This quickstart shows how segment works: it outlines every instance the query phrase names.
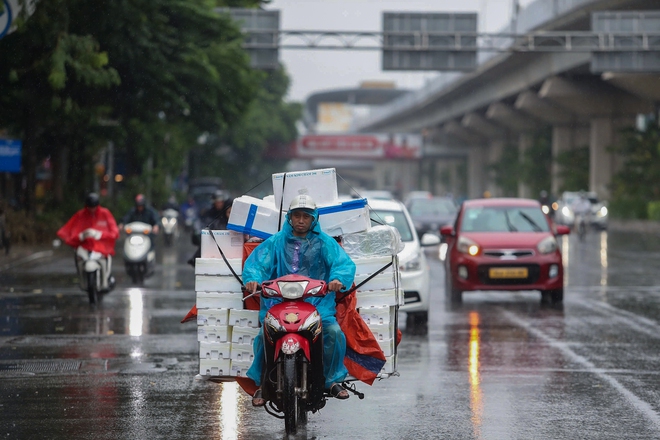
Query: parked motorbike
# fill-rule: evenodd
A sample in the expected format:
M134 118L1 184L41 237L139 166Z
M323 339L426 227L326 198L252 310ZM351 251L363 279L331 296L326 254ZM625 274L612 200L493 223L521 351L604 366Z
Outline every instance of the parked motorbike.
M131 222L124 226L124 230L126 237L124 244L124 256L126 271L131 278L133 283L139 285L143 285L145 279L154 273L155 265L155 253L151 236L152 228L150 225L142 222Z
M169 247L177 240L179 235L178 220L179 213L174 209L164 209L162 215L161 221L165 246Z
M75 252L75 261L79 280L80 288L88 293L89 300L90 304L95 304L102 299L102 295L110 292L115 287L115 278L111 275L112 259L111 255L105 256L98 252L85 250L83 247L78 247Z
M282 298L283 302L272 307L268 310L263 323L264 352L266 357L261 384L262 396L266 401L266 411L273 416L284 419L286 434L296 434L298 426L304 426L307 422L307 413L319 411L331 396L325 391L323 369L323 344L321 316L314 306L303 300L307 298L326 295L327 287L325 282L298 275L287 275L261 284L261 294L263 298ZM364 395L353 388L346 388L363 399Z

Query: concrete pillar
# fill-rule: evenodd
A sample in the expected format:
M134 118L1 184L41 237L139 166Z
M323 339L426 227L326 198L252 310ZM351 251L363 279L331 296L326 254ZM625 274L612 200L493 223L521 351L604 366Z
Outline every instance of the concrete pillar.
M487 162L486 152L484 148L478 147L471 147L468 152L467 173L468 174L467 191L468 198L482 198L485 190L486 190L486 174L485 170Z
M563 181L559 174L561 170L559 165L556 159L562 152L570 150L574 147L573 140L573 127L568 125L555 125L552 129L552 157L553 159L551 167L551 184L550 193L554 196L558 198Z
M608 200L610 196L609 186L612 177L618 170L620 166L618 158L607 151L607 148L615 143L620 141L619 133L622 128L634 125L634 118L593 117L590 121L590 141L589 145L590 155L590 173L589 190L596 192L599 198Z
M533 142L533 135L530 133L520 133L518 140L519 161L522 162L524 157L525 152L530 148ZM522 198L536 198L531 194L531 190L519 177L518 184L518 196Z

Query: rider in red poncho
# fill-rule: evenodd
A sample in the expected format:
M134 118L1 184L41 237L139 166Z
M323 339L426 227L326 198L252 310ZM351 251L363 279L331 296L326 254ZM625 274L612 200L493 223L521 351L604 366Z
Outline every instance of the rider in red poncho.
M99 206L99 196L95 193L89 193L85 200L85 207L74 214L68 222L63 227L58 230L57 234L66 244L75 248L80 246L89 251L96 251L106 256L115 254L115 243L119 236L119 232L115 219L108 209Z

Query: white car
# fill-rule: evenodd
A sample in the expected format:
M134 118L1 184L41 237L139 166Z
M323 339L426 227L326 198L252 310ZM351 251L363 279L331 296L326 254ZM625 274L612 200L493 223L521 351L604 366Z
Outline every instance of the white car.
M557 202L557 209L554 216L554 220L556 223L573 227L575 220L575 215L572 209L572 206L580 196L580 192L565 191ZM596 192L584 192L591 205L591 212L589 216L589 221L590 225L599 229L603 230L607 229L608 219L609 218L607 204L598 200Z
M430 281L430 270L422 246L432 246L440 244L440 239L437 235L428 233L423 236L420 242L411 218L406 208L400 201L369 199L370 213L373 225L385 224L397 227L405 247L398 255L402 286L404 291L404 305L399 308L407 313L407 326L424 325L428 320Z

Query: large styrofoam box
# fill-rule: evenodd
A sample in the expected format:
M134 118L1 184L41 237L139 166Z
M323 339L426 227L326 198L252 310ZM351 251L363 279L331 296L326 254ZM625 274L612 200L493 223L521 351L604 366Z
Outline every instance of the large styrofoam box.
M229 313L229 319L228 324L237 327L251 327L255 328L259 327L258 316L259 318L259 310L231 309Z
M200 292L242 292L242 287L240 282L232 275L195 275L195 291Z
M338 197L336 174L335 168L328 168L326 169L320 169L282 173L277 173L272 175L273 190L276 207L283 206L283 211L287 211L290 204L293 198L299 195L304 194L311 196L317 205L327 205L335 203Z
M241 360L246 361L252 362L254 358L253 344L245 344L231 343L231 359L241 361Z
M366 198L340 202L335 202L331 205L318 206L319 221L319 225L322 231L332 236L339 236L347 234L365 231L369 229L371 224Z
M240 258L228 258L226 263L223 258L197 258L195 261L195 275L212 275L233 276L230 267L236 275L242 275L242 257Z
M243 300L243 294L236 292L196 292L196 305L198 309L210 309L214 308L219 309L223 308L230 309L241 309L244 307Z
M199 359L200 375L205 376L230 376L231 370L231 360L222 358L222 359Z
M391 256L379 256L377 257L352 259L356 266L356 274L372 274L381 270L383 271L380 273L388 273L393 274L395 269L394 262L394 258ZM386 269L382 270L386 266L391 263Z
M250 367L253 361L239 360L231 360L231 364L230 375L238 377L247 377L247 371Z
M403 288L400 287L396 290L398 305L401 306L405 305L405 293L403 289Z
M231 346L231 342L200 342L200 350L199 355L200 359L230 359Z
M232 337L232 327L228 326L198 326L198 342L221 342L223 343L230 342Z
M228 223L227 228L231 230L265 239L276 233L279 229L283 221L278 208L268 201L248 196L241 196L234 200Z
M395 316L396 310L395 306L373 306L371 307L361 307L358 311L360 315L367 325L374 324L389 324L395 322Z
M394 321L389 324L373 324L367 325L372 332L375 338L379 341L388 340L394 338Z
M197 313L197 325L228 325L229 309L225 308L200 309L198 306Z
M394 355L395 353L395 339L390 339L386 340L378 341L380 347L383 352L384 356L388 357Z
M395 289L385 289L383 290L358 290L356 295L357 301L356 307L359 308L368 307L391 306L397 305L398 297Z
M371 290L394 289L396 288L396 282L395 277L393 273L381 273L373 276L371 279L367 280L373 274L359 274L355 275L354 282L359 288L361 290ZM360 286L360 284L365 281L367 282Z
M247 327L232 327L232 331L231 340L233 344L252 344L255 338L259 332L259 328Z
M234 231L224 230L201 230L201 258L215 258L222 259L218 246L219 246L227 259L242 259L244 238L242 234Z
M396 354L390 356L386 356L386 362L382 368L380 374L391 374L395 372L396 372Z

